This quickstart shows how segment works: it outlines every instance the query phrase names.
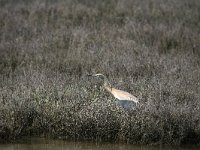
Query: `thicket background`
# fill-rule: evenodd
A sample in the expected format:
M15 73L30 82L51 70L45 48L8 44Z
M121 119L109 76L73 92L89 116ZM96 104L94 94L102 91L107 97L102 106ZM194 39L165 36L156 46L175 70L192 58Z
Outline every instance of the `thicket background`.
M200 40L200 0L78 0L62 0L58 1L52 0L0 0L0 140L14 140L23 136L47 136L67 139L123 142L143 144L198 144L200 140ZM87 77L87 73L102 73L106 75L114 87L127 91L140 98L140 107L132 111L126 111L115 105L114 98L101 88L101 81Z

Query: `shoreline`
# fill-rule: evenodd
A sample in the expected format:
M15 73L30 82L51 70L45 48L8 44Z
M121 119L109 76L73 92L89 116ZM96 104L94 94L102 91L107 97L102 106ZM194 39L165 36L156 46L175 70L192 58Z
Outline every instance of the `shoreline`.
M76 139L90 139L96 141L111 141L138 144L177 145L189 144L200 145L200 31L200 0L152 0L148 1L142 0L75 0L57 0L0 0L0 140L14 140L24 135L43 135L53 137L62 137ZM99 73L104 74L116 89L127 91L138 98L141 106L129 112L116 106L114 98L102 88L102 81L88 78L88 74Z

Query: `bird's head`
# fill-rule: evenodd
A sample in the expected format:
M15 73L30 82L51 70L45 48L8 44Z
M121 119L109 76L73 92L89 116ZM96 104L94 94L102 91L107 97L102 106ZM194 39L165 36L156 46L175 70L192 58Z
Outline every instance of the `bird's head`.
M102 80L103 80L104 84L104 86L108 86L111 87L111 85L106 77L107 76L102 75L104 74L99 73L97 74L90 74L87 76L96 77Z
M103 74L99 73L97 74L89 74L88 76L96 77L99 78L104 79L105 77Z
M99 73L97 74L89 74L88 76L97 78L104 82L105 82L106 78L103 74Z

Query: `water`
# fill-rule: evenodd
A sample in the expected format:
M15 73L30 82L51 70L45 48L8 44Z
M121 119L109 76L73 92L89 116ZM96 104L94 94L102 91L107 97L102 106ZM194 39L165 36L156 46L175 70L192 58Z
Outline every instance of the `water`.
M127 144L121 144L107 143L103 143L99 144L90 142L72 142L60 140L56 140L40 138L29 138L27 139L23 139L23 141L19 141L18 143L12 144L0 144L0 150L199 150L200 148L190 147L183 147L185 148L178 147L174 148L170 147L165 147L145 146L138 146Z

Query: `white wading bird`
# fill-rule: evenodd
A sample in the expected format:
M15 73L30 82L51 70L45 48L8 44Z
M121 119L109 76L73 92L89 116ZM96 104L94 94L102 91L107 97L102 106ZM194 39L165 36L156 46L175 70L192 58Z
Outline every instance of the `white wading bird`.
M136 97L129 93L124 91L113 88L106 77L102 74L99 73L99 74L88 75L91 76L100 78L104 80L104 84L103 85L106 90L112 94L115 98L116 99L117 99L118 104L122 106L122 107L127 109L128 108L132 108L136 106L137 106L138 102L138 99Z

